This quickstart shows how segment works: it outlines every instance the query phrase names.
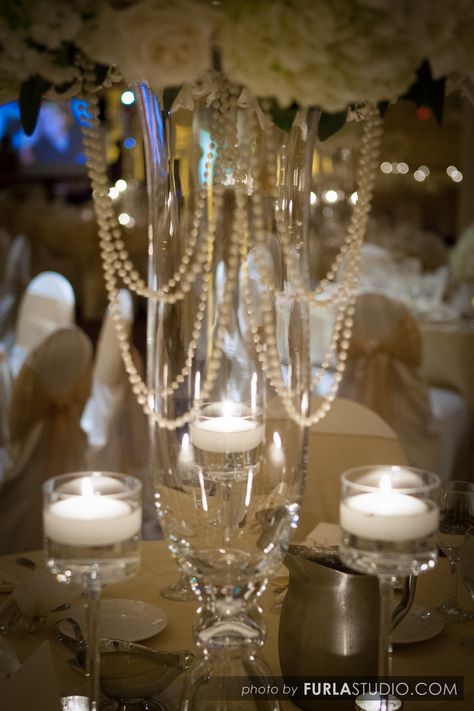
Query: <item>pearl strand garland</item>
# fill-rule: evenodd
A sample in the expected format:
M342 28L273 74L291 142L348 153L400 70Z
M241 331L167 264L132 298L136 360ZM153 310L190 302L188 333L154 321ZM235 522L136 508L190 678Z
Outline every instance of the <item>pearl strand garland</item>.
M217 337L207 369L207 376L198 401L194 401L190 411L172 420L159 415L150 406L154 393L148 390L135 369L118 308L118 292L116 274L126 280L129 273L131 282L138 285L123 244L112 230L116 227L107 189L105 198L104 192L106 184L105 161L102 166L93 147L100 148L98 126L89 128L83 127L95 202L97 210L106 285L112 307L112 313L123 358L134 391L147 414L153 418L159 426L174 429L189 421L194 411L210 394L220 365L225 330L231 311L232 293L238 277L239 249L244 249L245 239L248 235L248 216L246 206L246 195L242 185L235 185L236 207L231 237L227 279L222 302L218 310ZM329 395L317 413L310 417L302 417L291 402L292 392L288 391L281 376L269 293L265 293L263 300L265 344L260 343L257 328L252 324L252 332L256 349L264 371L282 398L288 415L304 426L310 425L328 411L335 392ZM336 350L340 332L344 337L343 348L347 346L353 322L355 291L353 285L357 283L358 256L356 248L361 241L358 237L361 223L364 229L368 210L359 221L354 217L348 239L335 264L339 265L346 253L350 254L352 267L347 280L344 293L354 292L346 310L341 308L336 317L335 338L325 360ZM161 394L171 395L190 372L206 302L201 295L198 317L193 330L185 368L172 385L167 387ZM187 266L182 262L170 281L160 292L145 289L142 295L169 303L177 303L167 291L177 285L172 280L178 274L178 283ZM258 175L255 169L252 176L254 187L251 198L256 234L263 228L261 196L258 192ZM193 272L194 280L204 268L203 294L208 294L210 271L208 259L208 245L204 239L201 253L207 258L201 261L198 256ZM227 154L223 150L222 163L217 165L231 164L235 157L231 142L227 141ZM248 315L252 318L249 296L247 267L244 259L243 269ZM305 301L313 300L316 292L305 292L299 280L297 294L298 299ZM287 261L291 261L290 242L284 226L282 243ZM260 265L262 280L269 292L273 290L265 265ZM193 242L194 232L184 254L187 263L198 239ZM336 390L342 375L340 362L337 367L336 378ZM332 268L326 277L327 283L334 279L336 269ZM200 223L199 203L194 217L194 226ZM322 362L320 371L324 372L330 363ZM216 112L223 118L227 112L221 110ZM226 124L227 130L236 121L230 121ZM324 279L319 286L319 291L323 290ZM217 184L214 191L217 197L219 193ZM216 204L215 216L221 206ZM255 243L264 243L260 237ZM346 358L340 358L343 367ZM114 237L117 244L111 244ZM200 327L196 332L197 321Z
M110 209L110 199L108 195L105 159L101 150L100 141L97 98L91 95L86 72L85 92L90 109L89 125L83 123L84 144L93 191L93 195L99 227L99 235L106 287L111 307L111 312L124 364L135 394L145 413L161 427L173 430L189 422L194 413L209 396L215 383L222 357L225 334L231 314L233 294L238 279L240 242L242 234L240 226L246 210L245 198L241 195L236 198L236 207L230 239L227 278L221 303L218 308L217 325L217 335L207 367L206 379L202 387L199 399L195 399L190 409L178 418L169 419L156 412L152 405L155 393L147 388L137 371L133 362L124 323L121 318L118 301L117 275L121 276L112 244L113 213ZM216 130L216 135L221 136L225 134L229 108L222 97L220 102L216 98L214 117L221 123L220 130ZM223 185L215 185L213 193L213 212L216 216L221 209L223 196ZM228 139L223 164L235 162L235 143ZM198 308L198 320L202 322L203 307ZM164 392L169 395L170 386ZM175 379L184 382L184 377ZM188 358L185 366L189 368ZM193 337L197 339L196 330ZM206 269L210 270L210 263Z
M374 109L369 115L365 127L359 164L360 208L351 222L347 251L350 257L346 284L347 304L342 303L337 312L331 345L317 375L321 378L321 373L330 367L330 360L339 343L340 349L333 382L328 393L314 414L305 417L296 409L292 400L295 394L285 384L281 374L278 350L276 344L272 305L268 291L262 290L262 310L264 314L264 330L265 340L262 344L253 316L248 283L248 270L244 270L246 308L248 317L251 324L255 347L263 370L276 390L282 401L288 416L303 426L311 426L327 414L336 395L339 384L343 376L353 323L360 261L360 252L363 241L374 186L379 147L382 130L381 119ZM252 195L256 241L264 246L265 240L261 218L262 210L258 182L257 167L254 163L253 169L254 191ZM282 243L287 247L285 256L288 260L290 240L286 228L286 223L280 216L279 224ZM267 266L256 250L262 284L271 284ZM295 300L301 302L309 301L298 274L298 287Z

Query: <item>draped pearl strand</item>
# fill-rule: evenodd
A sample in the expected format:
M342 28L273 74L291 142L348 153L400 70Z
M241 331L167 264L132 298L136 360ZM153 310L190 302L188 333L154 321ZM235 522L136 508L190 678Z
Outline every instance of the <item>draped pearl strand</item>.
M375 109L370 111L364 129L358 169L358 200L353 210L345 241L327 275L313 292L306 289L291 247L291 238L284 212L280 209L275 215L287 273L291 275L294 304L335 305L336 313L331 343L313 380L313 384L336 362L333 384L315 413L308 414L308 404L303 395L284 382L276 340L274 309L275 288L262 255L266 245L259 171L258 139L257 120L254 112L248 109L246 138L237 141L237 104L239 89L223 80L211 103L211 141L204 165L204 178L196 200L189 237L178 267L165 285L158 289L148 287L130 261L115 215L107 182L105 157L100 138L97 96L93 93L94 77L92 70L85 68L84 90L87 112L82 123L84 145L99 230L99 239L106 289L124 365L133 390L144 411L158 426L173 430L186 424L211 394L221 367L225 338L233 307L233 297L241 270L243 278L243 300L257 357L265 375L281 399L287 415L301 426L309 426L320 420L329 410L343 375L352 331L359 272L360 254L372 198L382 127L381 119ZM148 388L135 367L125 325L121 317L118 299L119 279L139 296L168 305L175 304L188 296L199 277L201 282L199 299L183 366L172 382L158 391ZM188 411L174 419L157 412L157 397L171 397L192 374L192 368L212 285L213 246L215 242L218 217L222 212L224 192L223 180L229 167L233 170L235 202L226 266L226 279L220 303L216 307L216 335L206 365L205 378ZM249 283L247 256L254 245L261 286L260 308L263 324L260 329L255 320ZM346 276L335 296L316 300L335 279L344 260L346 268ZM205 231L201 228L206 200L211 200L212 210ZM271 165L267 165L268 173L272 169L275 152L270 145ZM249 225L249 201L252 215L252 231ZM209 182L213 160L214 172L211 186Z

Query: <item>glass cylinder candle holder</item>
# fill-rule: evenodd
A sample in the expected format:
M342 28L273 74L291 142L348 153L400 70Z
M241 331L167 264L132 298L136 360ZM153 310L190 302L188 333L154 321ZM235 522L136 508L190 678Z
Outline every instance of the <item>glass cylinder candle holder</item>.
M89 707L91 711L98 711L100 703L100 662L98 624L99 619L101 587L104 583L115 583L134 575L139 570L142 514L141 494L142 486L140 481L133 477L116 473L94 471L66 474L46 481L43 488L43 521L46 561L48 568L60 583L81 583L87 599L87 656L86 673L89 679Z
M142 486L140 481L131 476L96 471L67 474L48 480L44 486L44 500L43 517L47 566L60 582L67 582L73 579L77 582L89 573L91 565L96 566L102 580L110 584L134 575L139 568L142 512L141 496Z
M436 475L419 469L396 466L372 466L352 469L343 474L340 507L340 521L343 537L340 553L341 561L358 571L378 576L380 592L380 614L378 664L378 678L388 677L391 672L391 637L393 602L393 585L398 576L418 575L433 568L437 560L437 533L439 522L438 492L440 481ZM382 697L376 698L357 698L357 708L375 711L394 711L403 705L397 697Z

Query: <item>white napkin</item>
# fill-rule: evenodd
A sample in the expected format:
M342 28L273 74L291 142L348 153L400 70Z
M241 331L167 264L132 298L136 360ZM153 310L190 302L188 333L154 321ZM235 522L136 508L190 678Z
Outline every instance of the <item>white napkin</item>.
M53 663L49 642L45 640L36 651L22 666L19 670L8 679L0 684L0 695L2 708L16 711L60 711L60 695Z
M319 523L308 535L304 540L303 545L313 546L325 548L338 547L341 542L341 530L339 525L330 523Z
M27 629L31 629L31 623L38 618L42 618L59 606L72 601L80 595L80 590L77 586L59 584L47 569L42 566L38 566L34 571L28 571L21 581L15 584L13 591L1 607L0 614L15 601L21 613L21 626Z

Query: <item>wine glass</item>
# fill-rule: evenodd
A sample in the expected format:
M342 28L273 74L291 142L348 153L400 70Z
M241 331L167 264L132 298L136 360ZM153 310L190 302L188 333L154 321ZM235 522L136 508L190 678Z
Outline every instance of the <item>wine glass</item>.
M391 637L393 606L393 586L397 576L418 575L434 567L437 559L436 534L438 526L438 506L435 499L440 479L435 475L418 469L395 466L353 468L343 474L340 510L340 523L343 534L340 557L345 564L361 572L378 576L380 595L380 611L378 665L378 678L391 676ZM357 708L368 711L394 711L402 707L402 702L394 696L379 695L376 699L372 695L357 697Z
M87 600L87 654L86 673L89 679L89 705L91 711L98 711L100 702L100 659L98 625L100 606L101 587L105 583L115 583L137 574L140 562L140 536L142 515L141 494L142 486L140 481L133 477L116 473L94 471L65 474L46 481L43 488L43 521L47 567L60 583L67 584L75 582L82 584Z
M463 578L465 586L471 597L474 603L474 526L467 531L460 553L460 560L459 562L460 572ZM461 642L462 646L474 652L474 636L464 638Z
M466 481L450 481L442 485L440 499L440 521L438 539L439 546L449 559L450 567L450 583L451 589L449 598L436 608L437 612L445 619L452 622L464 622L474 619L474 612L463 607L459 599L459 589L460 577L459 566L460 550L463 544L468 530L474 523L474 484Z

